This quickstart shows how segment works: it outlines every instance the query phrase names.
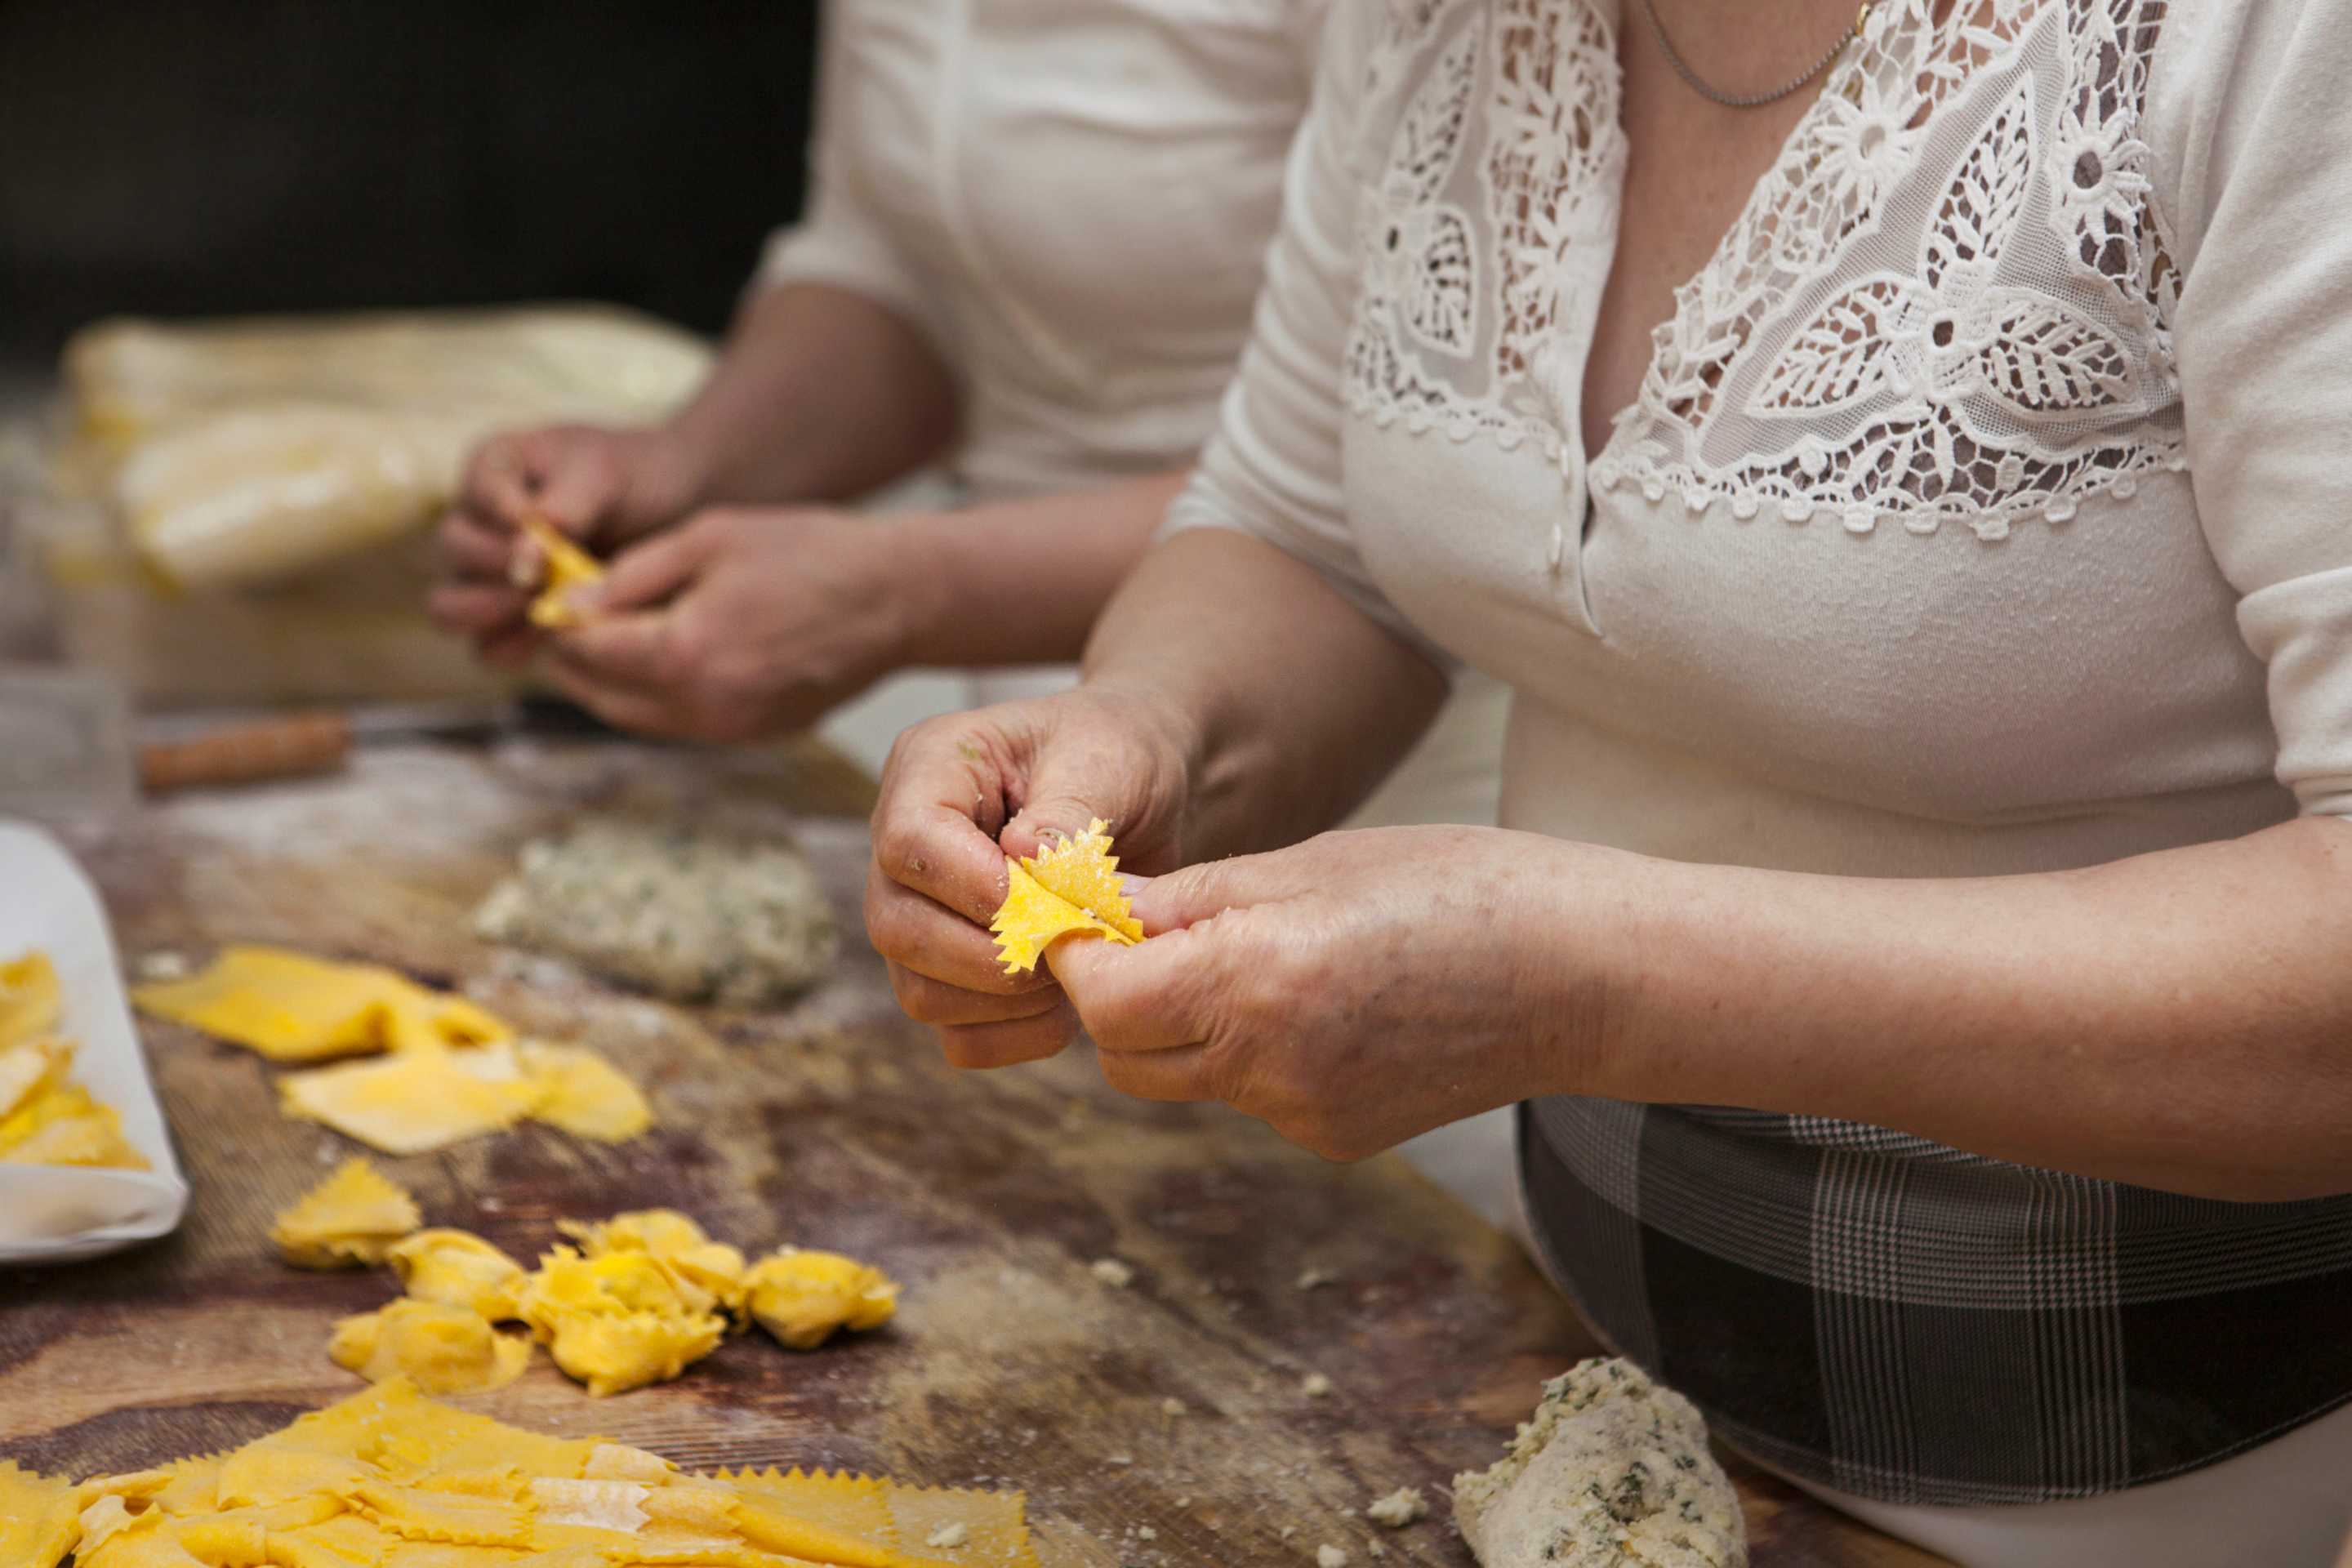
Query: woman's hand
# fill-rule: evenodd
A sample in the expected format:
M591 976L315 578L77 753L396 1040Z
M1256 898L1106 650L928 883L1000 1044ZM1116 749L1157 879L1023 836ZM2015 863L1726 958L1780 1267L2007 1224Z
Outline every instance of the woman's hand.
M812 509L710 510L623 551L601 583L572 592L589 621L552 637L550 674L568 696L609 722L642 734L710 742L742 742L801 730L904 662L943 592L935 574L891 523Z
M1131 948L1078 937L1057 942L1046 959L1100 1050L1103 1074L1116 1089L1150 1100L1224 1101L1329 1159L1360 1159L1442 1124L1530 1096L1575 1090L1599 1034L1601 988L1579 949L1598 946L1604 933L1589 930L1571 941L1565 857L1555 841L1488 828L1412 827L1326 834L1292 848L1196 866L1151 880L1133 903L1150 940Z
M428 595L427 611L443 628L472 637L486 659L512 667L527 659L541 639L525 617L540 573L537 550L514 526L523 513L535 511L600 553L670 525L694 505L703 488L685 439L664 428L627 429L562 426L495 435L469 458L457 501L439 526L437 578Z
M1111 823L1123 871L1165 870L1181 863L1196 746L1165 702L1148 695L1092 685L1069 693L931 720L902 734L887 765L873 824L874 858L866 900L867 933L887 962L898 1000L911 1016L936 1026L949 1061L962 1068L995 1067L1052 1056L1070 1042L1076 1018L1045 967L1029 974L1005 975L987 925L1007 891L1006 854L1034 854L1046 832L1077 833L1097 816Z

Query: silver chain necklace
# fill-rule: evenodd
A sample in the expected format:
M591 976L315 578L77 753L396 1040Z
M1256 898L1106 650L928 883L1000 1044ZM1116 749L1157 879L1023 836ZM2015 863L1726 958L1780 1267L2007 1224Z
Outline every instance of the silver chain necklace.
M1652 31L1668 62L1685 83L1703 97L1717 104L1732 108L1754 108L1778 101L1799 90L1824 72L1852 41L1862 35L1872 7L1868 0L1862 5L1853 23L1810 68L1776 89L1759 94L1740 96L1722 92L1701 79L1688 64L1671 40L1658 14L1654 0L1643 0Z

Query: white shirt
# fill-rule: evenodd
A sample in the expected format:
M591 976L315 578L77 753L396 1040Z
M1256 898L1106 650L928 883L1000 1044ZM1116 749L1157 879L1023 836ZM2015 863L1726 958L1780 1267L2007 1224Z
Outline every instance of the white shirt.
M1217 423L1219 402L1248 335L1268 242L1280 218L1286 159L1312 89L1326 0L840 0L828 11L808 217L772 239L759 283L820 282L870 296L922 331L962 381L963 437L951 467L969 494L980 500L1074 489L1190 464ZM1507 693L1496 682L1467 681L1412 758L1353 821L1360 826L1413 821L1493 822ZM976 676L963 701L1005 701L1068 684L1069 671Z
M827 13L808 218L772 240L761 281L820 281L870 295L923 330L963 381L966 433L956 471L982 499L1066 489L1188 464L1214 425L1217 402L1246 338L1265 245L1278 220L1285 153L1306 110L1324 0L840 0Z
M1927 0L1883 3L1710 264L1685 288L1639 398L1589 464L1579 437L1582 366L1612 252L1623 156L1609 18L1576 0L1397 0L1336 10L1324 90L1306 133L1253 344L1177 525L1246 528L1318 565L1376 615L1517 689L1504 785L1506 823L1679 858L1860 874L1959 875L2062 868L2243 833L2294 814L2352 809L2352 31L2294 0L2175 0L2155 44L2103 81L2099 29L2042 0L1991 0L1985 37L1934 22ZM2136 125L2084 113L2118 94L2145 99ZM1519 16L1498 72L1479 39Z
M1434 658L1500 676L1517 690L1505 765L1505 824L1679 859L1860 875L1961 876L2060 868L2235 836L2305 813L2352 814L2352 26L2319 0L1882 0L1711 259L1680 291L1639 395L1595 454L1580 438L1582 374L1612 253L1624 161L1612 13L1586 0L1370 0L1336 9L1252 341L1213 442L1170 526L1244 529L1289 551ZM1698 1122L1684 1110L1577 1102L1577 1189L1611 1215L1584 1252L1722 1209L1756 1253L1748 1212L1788 1194L1706 1185L1705 1170L1663 1160L1642 1129ZM1847 1224L1870 1199L1831 1169L1795 1196L1839 1223L1795 1227L1799 1263L1832 1280L1887 1229ZM2239 1477L2253 1510L2305 1542L2342 1526L2270 1444ZM1830 1409L1916 1369L1860 1333L1822 1363ZM1933 1146L1887 1154L1869 1130L1795 1118L1895 1181ZM1596 1267L1572 1281L1646 1331L1640 1275ZM2112 1223L2042 1242L2053 1277L2116 1237ZM1872 1505L1890 1529L1958 1544L2008 1537L1936 1533L1924 1508ZM2069 1529L2049 1505L1979 1510L2026 1531ZM1969 1211L1984 1236L2035 1235L2030 1214ZM2117 1497L2151 1521L2178 1492L2161 1481ZM2163 1555L2066 1559L2156 1565L2202 1561L2184 1536ZM1869 1292L1838 1284L1842 1334ZM1954 1202L1999 1204L1994 1170ZM2223 1257L2180 1259L2203 1291ZM2340 1453L2345 1424L2320 1421L2314 1439ZM1970 1543L1969 1562L2025 1558Z

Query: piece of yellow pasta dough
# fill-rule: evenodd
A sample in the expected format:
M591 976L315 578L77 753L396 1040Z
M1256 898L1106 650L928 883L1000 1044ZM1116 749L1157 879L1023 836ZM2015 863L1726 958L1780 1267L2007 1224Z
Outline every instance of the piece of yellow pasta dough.
M520 1298L529 1277L520 1265L494 1245L468 1232L447 1228L433 1228L417 1231L386 1250L386 1257L401 1278L410 1299L465 1309L491 1322L517 1317Z
M76 1045L55 1032L64 1023L62 990L55 969L46 955L35 950L0 966L0 1163L142 1170L150 1163L124 1137L119 1114L71 1079Z
M29 1568L54 1568L72 1549L79 1534L79 1506L74 1489L64 1480L49 1479L0 1460L0 1563Z
M525 1040L518 1047L522 1068L541 1093L532 1117L573 1135L607 1142L623 1142L644 1133L654 1122L650 1108L639 1089L601 1056L586 1048Z
M509 1127L531 1114L540 1100L540 1088L524 1073L511 1047L502 1044L465 1050L427 1047L402 1051L384 1060L350 1064L280 1078L278 1084L282 1111L289 1117L316 1121L368 1145L393 1154L415 1154Z
M54 967L45 953L33 950L12 961L0 963L0 1047L9 1047L56 1031L62 1021L62 989ZM5 1091L0 1091L0 1101L5 1101Z
M4 1122L42 1096L62 1086L68 1073L74 1052L66 1040L51 1037L28 1037L13 1044L0 1044L0 1122Z
M784 1346L805 1350L819 1346L837 1330L865 1331L878 1327L894 1317L900 1287L879 1270L836 1253L787 1247L754 1266L745 1279L752 1317Z
M616 1252L645 1252L659 1259L677 1278L691 1310L707 1311L718 1307L730 1312L740 1311L745 1300L747 1263L740 1248L710 1239L697 1221L677 1210L656 1209L624 1212L600 1223L560 1218L557 1229L579 1244L581 1252L591 1259Z
M206 969L187 979L142 985L131 992L138 1007L152 1016L180 1023L285 1063L433 1046L472 1046L509 1039L513 1032L505 1023L461 996L428 990L393 970L372 964L333 963L264 945L225 948Z
M1032 971L1047 948L1063 935L1091 934L1125 945L1143 940L1141 923L1134 918L1118 875L1106 821L1094 818L1086 833L1064 838L1035 857L1008 860L1008 892L989 927L999 939L999 956L1007 974Z
M726 1332L726 1320L700 1305L709 1296L648 1251L614 1250L592 1258L561 1246L547 1255L522 1291L519 1311L561 1369L601 1396L673 1378L716 1348Z
M604 567L547 519L538 513L525 513L519 525L541 551L545 568L541 588L527 610L531 624L544 629L558 630L583 625L585 618L569 598L572 589L600 581L604 575Z
M59 1037L30 1039L0 1049L0 1162L144 1171L150 1163L124 1137L117 1110L99 1101L70 1078L76 1047Z
M383 1261L392 1245L420 1227L424 1219L414 1196L387 1178L364 1158L351 1158L277 1217L269 1234L286 1261L297 1267L321 1269L375 1265Z
M289 1117L316 1121L388 1153L427 1152L535 1118L580 1136L613 1142L635 1138L653 1123L652 1112L641 1092L602 1057L583 1047L516 1039L510 1025L461 996L428 990L394 971L373 965L332 963L271 947L226 948L204 972L189 979L136 988L133 997L148 1015L195 1027L278 1061L296 1064L390 1052L387 1060L341 1064L279 1079L281 1108Z
M466 1308L403 1298L375 1311L344 1318L337 1323L330 1346L331 1360L374 1383L405 1373L428 1394L465 1394L500 1388L519 1377L529 1363L531 1347L527 1337L497 1333L486 1319Z
M719 1568L946 1568L918 1549L933 1539L955 1538L954 1561L1006 1568L1036 1568L1019 1494L917 1489L870 1477L769 1471L692 1476L642 1448L542 1436L431 1403L408 1376L396 1376L232 1453L66 1488L0 1468L0 1563L51 1568L79 1542L79 1568L612 1568L666 1563Z

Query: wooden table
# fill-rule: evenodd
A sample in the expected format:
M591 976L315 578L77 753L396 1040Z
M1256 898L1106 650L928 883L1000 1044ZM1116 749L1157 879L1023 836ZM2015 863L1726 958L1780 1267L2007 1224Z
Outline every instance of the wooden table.
M803 757L731 760L614 744L510 742L493 751L423 747L372 751L341 778L181 799L66 834L104 891L126 958L249 939L394 963L434 985L459 985L532 1033L595 1045L651 1089L660 1125L638 1142L607 1149L533 1127L383 1166L418 1194L430 1223L475 1228L526 1260L554 1241L553 1218L670 1205L753 1252L785 1241L838 1248L883 1265L907 1287L894 1328L797 1355L754 1333L731 1342L674 1384L593 1401L541 1359L521 1383L469 1403L516 1423L643 1444L694 1467L795 1462L876 1469L915 1481L1025 1488L1048 1563L1300 1565L1325 1542L1395 1563L1467 1564L1438 1490L1456 1470L1489 1463L1547 1377L1597 1347L1516 1247L1392 1157L1336 1167L1220 1109L1143 1104L1109 1092L1085 1050L1023 1070L960 1075L898 1011L856 920L866 848L856 784ZM147 1024L144 1036L195 1195L181 1232L138 1252L66 1269L0 1271L0 1457L77 1477L244 1442L356 1387L323 1353L331 1322L394 1294L385 1272L299 1273L277 1262L264 1235L269 1217L352 1149L320 1128L280 1120L263 1061L175 1027ZM838 903L846 934L838 976L790 1009L757 1015L677 1009L474 940L466 916L526 837L585 807L647 800L757 825L793 823ZM1758 1568L1929 1562L1746 1469L1739 1472ZM1375 1531L1356 1513L1371 1496L1406 1483L1431 1489L1438 1518L1400 1532ZM1112 1289L1088 1265L1113 1256L1133 1266L1132 1286ZM1326 1399L1300 1390L1314 1371L1336 1384ZM1310 1266L1336 1282L1299 1289Z

